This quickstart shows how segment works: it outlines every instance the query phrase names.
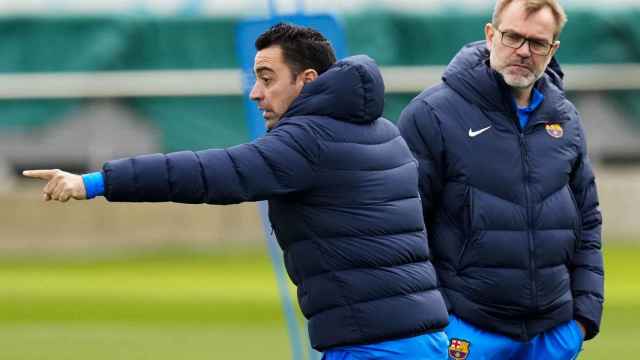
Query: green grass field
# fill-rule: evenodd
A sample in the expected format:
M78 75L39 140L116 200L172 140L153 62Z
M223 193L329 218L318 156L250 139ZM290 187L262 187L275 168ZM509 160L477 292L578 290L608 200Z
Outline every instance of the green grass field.
M270 263L265 254L244 251L213 254L161 254L103 259L87 258L49 259L39 258L1 259L0 264L0 359L19 360L154 359L289 359L290 355L287 335ZM640 351L640 344L632 340L640 336L640 284L640 267L633 266L640 257L640 247L626 246L611 246L606 249L606 306L601 334L593 341L586 343L582 359L603 359L607 357L635 358Z

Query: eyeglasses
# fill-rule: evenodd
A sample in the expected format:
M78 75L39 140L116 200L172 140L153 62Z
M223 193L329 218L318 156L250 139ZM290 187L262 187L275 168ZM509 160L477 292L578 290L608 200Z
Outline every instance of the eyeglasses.
M549 43L545 41L538 40L525 37L517 33L513 32L504 32L496 29L501 35L501 43L506 46L514 49L518 49L526 43L524 42L528 43L530 51L535 54L547 57L556 43Z

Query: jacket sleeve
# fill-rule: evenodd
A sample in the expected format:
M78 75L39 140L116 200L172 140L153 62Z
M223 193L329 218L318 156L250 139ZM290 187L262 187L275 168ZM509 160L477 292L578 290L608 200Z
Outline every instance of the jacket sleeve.
M580 221L579 245L572 259L571 283L574 300L574 317L586 327L586 340L593 338L599 331L604 298L604 281L603 258L601 248L601 230L602 220L594 176L587 152L584 131L580 127L580 154L571 175L570 183L580 214Z
M441 201L444 179L444 170L443 158L444 150L441 131L438 120L431 107L425 102L419 99L414 99L401 113L398 125L401 134L418 162L419 180L419 189L422 203L423 215L428 238L436 211ZM445 291L440 291L446 304L448 311L451 307ZM438 262L431 251L432 261Z
M110 201L145 202L164 202L226 204L265 200L275 195L291 193L309 188L313 181L313 165L318 148L318 142L302 127L294 123L287 123L279 126L264 136L253 142L225 149L213 149L195 152L187 151L166 154L152 154L107 162L102 169L105 179L105 197Z
M401 133L419 164L419 186L425 223L427 230L436 209L440 201L440 194L442 193L444 177L443 170L443 144L441 132L438 120L432 110L427 103L416 98L401 113L398 125Z

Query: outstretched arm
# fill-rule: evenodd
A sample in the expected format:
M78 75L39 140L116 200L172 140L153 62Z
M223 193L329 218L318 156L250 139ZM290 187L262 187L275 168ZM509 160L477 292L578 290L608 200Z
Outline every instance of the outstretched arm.
M94 173L81 176L57 170L35 170L24 172L26 176L44 179L48 181L43 192L46 200L67 201L71 198L78 199L92 198L96 195L103 195L110 201L143 202L165 202L227 204L268 199L274 196L307 189L313 182L313 165L318 152L318 143L313 134L295 122L279 126L265 136L253 142L226 149L215 149L196 152L187 151L168 154L154 154L106 162L101 173Z

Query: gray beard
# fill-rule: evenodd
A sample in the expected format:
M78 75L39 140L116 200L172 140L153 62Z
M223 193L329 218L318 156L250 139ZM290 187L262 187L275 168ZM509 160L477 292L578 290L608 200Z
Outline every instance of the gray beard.
M524 89L528 88L533 85L536 81L542 77L542 73L536 76L535 75L531 77L515 76L501 72L501 76L502 75L505 82L511 87L520 89Z

